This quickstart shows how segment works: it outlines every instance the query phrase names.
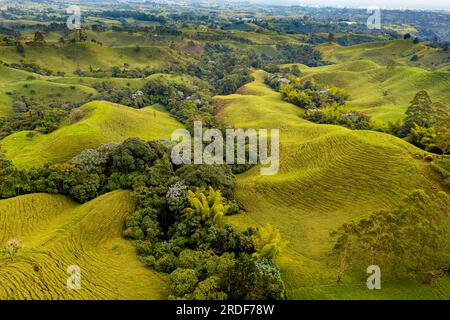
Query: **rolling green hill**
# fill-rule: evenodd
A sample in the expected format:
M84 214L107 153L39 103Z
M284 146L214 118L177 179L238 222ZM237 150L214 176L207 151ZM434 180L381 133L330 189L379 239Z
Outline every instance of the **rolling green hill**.
M313 124L300 118L301 109L282 101L280 95L272 91L262 83L263 73L258 71L255 82L246 86L245 93L216 98L216 102L223 108L221 115L225 122L239 128L280 128L280 172L274 176L259 176L259 166L237 176L237 199L245 206L246 214L231 217L230 221L241 226L271 224L280 230L282 235L289 243L284 253L278 258L290 298L306 299L311 298L327 299L348 298L448 298L448 289L442 290L442 286L450 287L450 279L446 278L434 286L426 287L414 282L383 283L384 290L372 292L366 289L364 280L351 278L345 286L336 286L336 271L327 265L327 255L333 244L328 232L347 222L364 217L382 208L393 208L409 190L420 188L432 193L438 187L424 176L422 159L424 152L395 137L371 131L353 131L337 126Z
M0 235L2 245L10 239L19 239L23 246L14 259L0 258L0 299L154 299L163 299L167 295L163 281L158 274L143 266L139 261L131 243L121 237L124 219L133 209L130 192L125 191L117 191L105 195L83 205L76 204L67 197L57 195L35 194L0 201L0 228L4 231ZM66 285L68 276L65 271L72 265L79 265L81 272L81 290L69 290Z
M86 71L99 68L105 70L110 70L112 66L123 67L126 63L131 68L159 68L185 59L169 48L160 46L154 46L140 47L137 51L135 46L115 47L113 48L105 47L92 43L84 42L63 46L52 45L38 46L27 46L23 55L17 53L15 47L0 46L0 54L1 60L7 63L17 63L23 60L28 63L33 63L51 70L55 72L63 72L67 74L73 74L77 68Z
M137 137L147 140L162 138L169 138L174 129L182 126L167 113L156 106L144 108L139 110L124 106L107 102L97 101L86 104L80 108L86 113L84 118L77 122L64 125L59 129L47 135L36 133L33 137L27 132L17 132L0 141L0 145L6 152L7 156L19 167L37 167L47 162L63 162L69 160L78 153L86 149L96 147L109 142L120 142L130 137Z
M328 43L318 46L317 49L322 52L324 60L326 60L337 63L340 62L346 62L358 60L370 60L382 65L387 65L390 61L394 61L402 65L425 68L431 70L445 70L450 71L450 52L445 52L439 49L435 49L422 44L415 44L410 40L396 40L392 41L372 42L351 46L341 46L335 43ZM419 58L416 62L410 59L415 55Z
M46 103L44 104L57 103L62 104L75 101L86 100L94 95L98 92L91 88L81 84L71 84L55 83L47 81L48 77L41 76L37 74L0 65L0 118L5 117L10 115L12 111L11 107L14 97L20 97L24 96L37 103Z
M301 68L305 79L311 79L325 86L336 86L344 89L351 95L347 104L351 109L356 109L365 113L385 124L389 121L401 120L405 115L405 111L417 92L426 89L433 101L439 101L450 106L450 71L428 71L420 68L401 66L389 69L370 60L359 60L349 62L344 62L332 65L314 68Z
M9 68L5 66L0 64L0 118L8 116L11 114L11 105L13 101L11 96L6 93L10 90L8 88L12 86L17 82L26 80L28 76L33 75L25 71Z

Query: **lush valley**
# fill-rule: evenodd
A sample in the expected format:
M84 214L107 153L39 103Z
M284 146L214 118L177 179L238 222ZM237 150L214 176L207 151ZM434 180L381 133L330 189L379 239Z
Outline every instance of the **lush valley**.
M448 22L448 13L424 11L416 23L411 20L411 11L387 11L387 24L380 30L368 30L364 23L364 13L356 9L324 9L243 4L230 8L202 3L193 10L177 5L144 4L140 5L83 2L81 29L71 30L66 27L65 3L21 1L21 5L10 3L0 20L0 299L196 299L200 300L345 299L450 299L450 55L446 30L426 19L434 16ZM190 134L200 120L204 128L280 129L279 173L270 176L260 175L261 164L182 164L173 162L173 131L185 128ZM382 271L382 290L368 290L366 267L380 264ZM82 272L82 289L68 290L68 267L76 265ZM249 156L251 135L244 142L245 156Z

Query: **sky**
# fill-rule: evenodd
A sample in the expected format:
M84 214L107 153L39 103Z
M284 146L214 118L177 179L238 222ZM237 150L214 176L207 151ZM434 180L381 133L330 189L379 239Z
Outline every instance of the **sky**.
M262 2L270 4L291 4L312 5L348 7L363 7L378 6L382 8L405 8L428 9L450 9L450 0L381 0L253 0L253 2Z

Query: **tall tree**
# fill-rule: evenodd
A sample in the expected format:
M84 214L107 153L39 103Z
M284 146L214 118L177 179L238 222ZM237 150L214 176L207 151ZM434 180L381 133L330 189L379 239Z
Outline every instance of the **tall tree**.
M335 41L335 37L333 33L330 32L328 35L328 41L330 42L334 42Z
M432 124L433 108L433 104L428 94L424 89L416 94L414 98L411 102L406 112L406 116L402 132L401 131L402 136L406 136L410 132L412 128L416 125L427 128L431 126Z
M448 111L448 107L444 104L440 102L436 102L432 104L432 108L433 112L431 120L432 120L432 125L437 127L445 124L448 123L448 119L449 115Z
M448 117L445 119L437 125L435 127L436 134L435 137L435 145L441 150L443 155L448 154L450 151L450 116L446 116Z
M417 272L426 268L435 268L440 266L446 257L443 253L447 244L446 234L447 226L446 220L449 210L448 194L441 192L431 198L422 190L414 190L403 199L397 208L390 211L383 211L377 212L368 217L357 222L347 223L330 235L338 237L332 252L338 259L338 284L342 279L346 270L350 265L360 271L365 269L368 265L380 265L388 276L404 276L406 272L411 271Z
M39 31L36 31L34 35L34 42L35 44L39 44L40 45L45 43L45 41L43 33Z

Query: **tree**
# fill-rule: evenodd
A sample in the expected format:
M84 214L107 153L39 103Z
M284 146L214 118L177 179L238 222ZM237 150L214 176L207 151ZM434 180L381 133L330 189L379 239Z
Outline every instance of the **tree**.
M420 43L420 39L417 37L413 40L413 44L419 44Z
M220 279L215 276L211 276L205 280L200 282L195 290L193 294L193 300L226 300L228 296L225 292L221 291L220 284Z
M260 259L255 262L258 276L257 288L261 290L261 296L255 298L261 298L265 300L282 300L286 299L285 292L285 288L284 283L282 279L280 269L276 265L273 260L267 259Z
M171 273L178 268L178 258L174 255L171 253L169 253L164 255L161 258L156 261L155 265L155 269L159 272L167 273Z
M185 182L181 181L177 181L174 185L170 186L168 191L166 195L167 202L170 210L176 212L180 211L185 208L187 199L187 192L188 186L183 183Z
M140 139L136 138L130 138L125 141L113 151L112 156L112 169L123 173L127 173L136 171L143 172L147 168L151 166L157 157L156 152L152 149L148 143Z
M435 141L436 137L436 132L434 127L428 128L419 126L415 123L414 125L407 137L407 141L408 141L418 147L425 150L430 151Z
M435 126L436 133L435 136L435 145L441 150L443 155L448 154L450 151L450 116L448 116L446 120L442 121L439 125Z
M409 39L413 38L412 37L410 33L406 33L403 38L406 40Z
M88 172L97 172L98 168L106 164L105 162L106 162L104 158L102 158L100 154L97 150L93 149L86 149L71 160L71 162L81 169Z
M431 120L433 126L437 127L448 124L448 119L450 115L449 115L447 106L440 102L436 102L432 104L432 106L433 112Z
M280 232L268 224L268 225L260 228L254 237L256 251L254 254L255 257L259 259L273 259L283 250L286 245L286 242L282 240Z
M396 276L403 275L410 270L417 272L424 268L434 268L440 265L446 245L446 225L445 221L449 208L448 195L441 192L431 198L422 190L413 190L401 202L399 206L390 211L384 210L374 213L370 216L357 222L346 223L331 235L338 238L333 249L333 255L338 257L338 284L342 279L346 270L351 265L359 270L364 270L369 265L380 265L383 269L385 275Z
M16 46L16 49L17 53L22 54L26 53L25 52L25 49L22 43L18 42Z
M34 41L32 41L36 44L41 45L45 43L45 41L43 33L39 31L36 31L34 35Z
M334 42L335 41L335 37L333 33L330 32L328 35L328 42Z
M81 29L77 29L79 30L75 30L75 39L74 37L75 42L83 42L87 40L87 35L86 31L85 31Z
M230 198L233 196L235 185L234 177L229 166L225 165L209 165L203 164L201 165L186 165L176 171L176 173L185 183L187 185L200 188L207 189L211 186L216 190L220 190L225 197Z
M302 108L307 108L305 109L313 108L316 106L315 105L312 98L306 92L300 91L295 89L293 85L289 84L282 84L280 87L280 93L282 94L282 98L287 101L296 105Z
M211 186L207 197L199 188L195 193L189 190L188 193L188 199L189 207L184 210L185 215L190 219L197 219L204 223L210 223L221 224L226 212L228 209L226 205L224 205L225 201L221 194L220 190L214 190Z
M0 145L0 172L3 170L14 168L13 167L12 161L8 160Z
M211 254L205 251L188 249L184 249L179 255L179 264L180 268L191 269L195 270L199 276L202 274L207 266L207 261L211 258Z
M411 102L406 112L406 116L403 128L401 133L403 137L407 135L411 130L415 124L421 127L427 128L431 126L432 122L433 110L433 105L431 100L428 94L424 89L416 94L414 98Z
M196 271L191 269L186 269L178 268L169 275L168 280L168 284L170 289L176 296L181 297L194 291L198 282Z

